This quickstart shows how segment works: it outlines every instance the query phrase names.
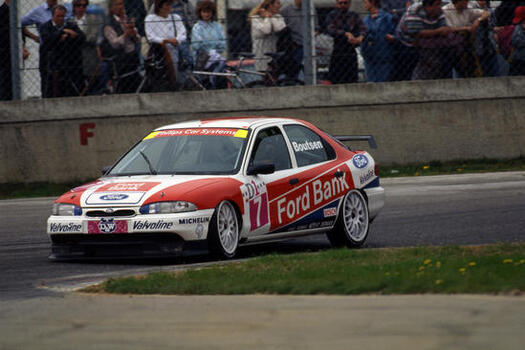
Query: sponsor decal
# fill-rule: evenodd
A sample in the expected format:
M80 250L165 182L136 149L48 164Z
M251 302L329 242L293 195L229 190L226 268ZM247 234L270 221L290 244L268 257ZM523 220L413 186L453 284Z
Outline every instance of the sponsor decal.
M108 194L100 197L101 200L113 201L117 201L125 199L129 197L128 195L124 194Z
M204 225L200 223L199 223L196 228L195 233L197 237L198 238L200 239L203 235L204 229Z
M269 223L268 200L268 196L266 186L264 182L252 180L250 183L243 184L241 187L241 193L246 202L245 208L247 209L250 219L250 228L252 231Z
M127 221L121 220L114 220L114 218L101 218L100 221L88 221L88 233L93 234L99 234L104 233L102 234L117 233L128 233L128 226Z
M101 232L106 233L111 233L115 231L116 229L116 225L113 218L110 219L102 218L100 222L98 224L98 228Z
M367 182L371 179L375 177L375 174L373 169L370 169L369 171L359 177L360 183L361 184L363 184Z
M288 227L286 231L289 231L287 232L302 230L320 228L333 226L334 222L333 220L329 220L325 221L318 221L312 222L307 225L305 224L293 226L293 225Z
M147 220L143 220L145 221L135 221L133 224L133 230L167 230L172 228L174 224L173 222L167 222L162 220L154 221L151 222Z
M297 152L309 151L312 150L323 149L323 146L321 141L317 141L313 142L309 141L307 141L300 143L296 142L292 142L292 145L296 153Z
M356 167L359 169L361 169L365 167L369 164L369 160L368 159L365 155L361 154L357 154L353 156L352 161L355 167Z
M113 183L107 184L99 188L96 192L145 192L149 190L159 184L161 182L123 182L121 183Z
M186 136L226 136L233 137L246 138L248 133L247 130L238 129L220 128L188 128L186 129L177 129L157 131L151 133L142 140L146 140L161 137Z
M276 205L278 224L285 224L298 218L303 216L312 210L351 190L346 180L346 171L343 176L338 178L334 177L333 178L327 177L315 180L302 187L298 190L284 196L277 200L277 205Z
M78 232L82 232L82 226L81 224L71 223L51 223L49 227L49 232L56 233L63 233Z
M196 218L191 218L179 219L179 223L180 225L193 224L200 224L207 223L211 220L210 219L209 217L198 217Z
M332 217L337 215L337 208L333 207L331 208L327 208L323 210L323 214L325 218L328 217Z

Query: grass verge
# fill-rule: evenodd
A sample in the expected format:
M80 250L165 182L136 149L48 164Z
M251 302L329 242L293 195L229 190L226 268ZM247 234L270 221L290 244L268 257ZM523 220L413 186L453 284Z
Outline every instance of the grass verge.
M175 272L158 272L140 276L110 279L100 285L87 288L84 292L101 292L125 294L197 294L205 295L228 294L294 294L298 295L321 294L336 294L343 295L369 293L389 294L438 293L519 293L525 291L525 243L462 247L455 246L400 248L351 250L347 249L330 249L322 252L285 255L274 254L236 263Z
M468 173L482 172L515 171L525 170L525 157L515 159L505 160L486 159L463 161L462 160L446 162L434 161L427 164L420 164L398 165L380 166L379 171L379 176L383 178L389 177L416 176ZM73 188L89 181L87 180L82 182L66 183L30 183L26 184L22 183L10 183L0 184L0 199L20 198L54 196L58 196Z

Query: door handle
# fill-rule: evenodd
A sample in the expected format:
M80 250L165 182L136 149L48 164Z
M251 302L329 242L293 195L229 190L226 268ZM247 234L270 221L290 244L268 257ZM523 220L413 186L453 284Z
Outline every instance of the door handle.
M339 178L343 176L344 176L344 172L340 171L336 171L338 172L335 172L334 176L337 178Z
M295 185L299 183L299 179L297 178L293 178L289 180L289 184L291 185Z

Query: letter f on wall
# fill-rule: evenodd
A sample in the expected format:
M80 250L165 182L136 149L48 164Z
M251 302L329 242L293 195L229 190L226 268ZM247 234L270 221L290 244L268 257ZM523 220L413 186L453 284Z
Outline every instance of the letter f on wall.
M90 130L95 128L95 123L82 123L84 124L80 124L79 128L80 134L80 144L83 145L88 145L88 138L93 137L94 133L88 130Z

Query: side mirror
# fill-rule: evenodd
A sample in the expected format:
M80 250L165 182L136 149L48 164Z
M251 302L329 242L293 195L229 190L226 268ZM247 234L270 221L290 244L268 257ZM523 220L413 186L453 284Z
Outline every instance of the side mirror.
M275 165L272 163L258 163L248 168L247 175L270 174L275 172Z
M102 170L102 175L106 175L112 167L111 165L109 166L105 166Z

